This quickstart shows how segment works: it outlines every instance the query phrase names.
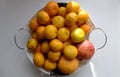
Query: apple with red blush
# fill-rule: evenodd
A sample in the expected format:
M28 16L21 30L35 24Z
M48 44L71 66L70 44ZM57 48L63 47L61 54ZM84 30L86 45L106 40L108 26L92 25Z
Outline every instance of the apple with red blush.
M93 57L91 56L93 56L95 52L95 48L93 44L88 40L84 40L83 42L78 44L77 46L78 50L78 56L77 54L78 59L82 59L87 60L91 58Z

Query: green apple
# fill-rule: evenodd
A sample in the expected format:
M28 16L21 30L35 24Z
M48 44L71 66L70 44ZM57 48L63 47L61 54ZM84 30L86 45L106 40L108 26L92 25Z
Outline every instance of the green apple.
M71 33L71 37L72 41L76 43L80 43L80 42L84 41L85 37L85 32L80 28L75 28Z

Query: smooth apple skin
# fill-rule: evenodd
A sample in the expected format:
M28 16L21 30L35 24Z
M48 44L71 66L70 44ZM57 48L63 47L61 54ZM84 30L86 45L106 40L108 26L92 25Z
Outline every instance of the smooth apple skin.
M84 40L83 42L77 45L78 51L78 56L77 54L78 59L88 59L92 58L95 52L95 48L93 44L88 40Z

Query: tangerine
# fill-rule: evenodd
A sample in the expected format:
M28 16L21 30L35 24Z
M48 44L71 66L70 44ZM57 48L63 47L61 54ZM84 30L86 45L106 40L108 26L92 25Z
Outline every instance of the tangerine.
M43 54L39 52L38 52L34 54L33 59L34 64L38 67L42 67L44 64L45 59L44 58Z
M54 39L50 41L49 45L50 49L56 52L57 51L58 51L62 50L63 46L63 44L60 40L56 39Z
M51 40L52 39L56 38L57 34L57 28L53 25L47 25L44 31L44 33L46 38Z
M35 17L31 18L31 20L29 22L29 27L31 31L35 32L36 30L39 26L39 24L36 17Z
M59 7L57 3L58 2L52 1L51 1L47 3L45 7L45 11L51 16L56 15L58 12Z
M48 13L46 11L42 10L38 12L37 15L38 22L41 24L47 24L48 23L50 18Z
M57 63L53 62L52 62L47 59L48 60L45 60L44 68L48 71L51 71L56 69L57 65Z

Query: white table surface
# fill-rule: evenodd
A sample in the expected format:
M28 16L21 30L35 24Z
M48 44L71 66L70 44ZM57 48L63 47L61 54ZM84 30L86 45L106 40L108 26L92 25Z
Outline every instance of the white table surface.
M35 13L45 5L49 0L0 0L0 77L50 77L42 73L33 65L31 63L28 59L24 51L17 48L14 42L14 36L18 29L25 26L25 25L28 21L34 14ZM72 76L75 77L120 77L120 34L119 36L120 30L120 0L74 0L76 1L80 4L82 8L87 10L90 16L94 22L95 26L103 29L107 35L108 39L106 46L102 49L97 51L91 61L93 63L94 67L94 73L92 73L91 66L89 63L83 70L82 70L78 73ZM63 1L67 2L71 0L54 0L58 2L63 2Z

